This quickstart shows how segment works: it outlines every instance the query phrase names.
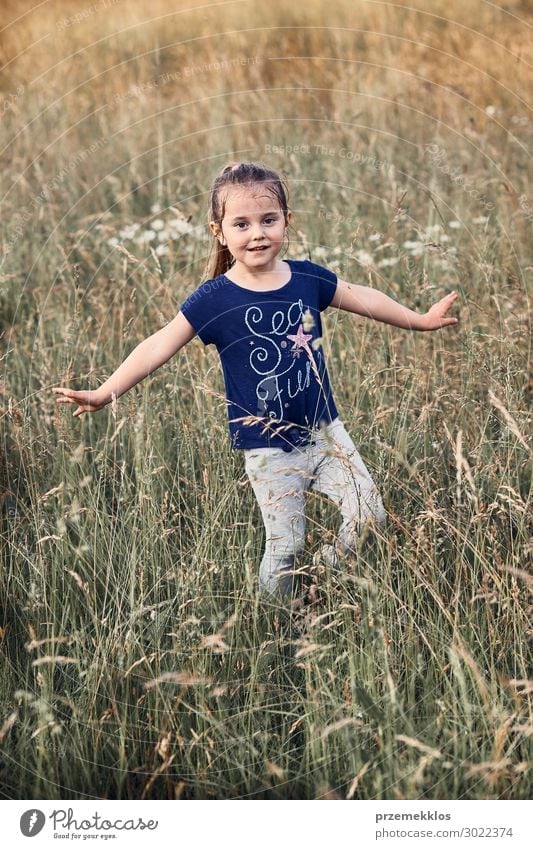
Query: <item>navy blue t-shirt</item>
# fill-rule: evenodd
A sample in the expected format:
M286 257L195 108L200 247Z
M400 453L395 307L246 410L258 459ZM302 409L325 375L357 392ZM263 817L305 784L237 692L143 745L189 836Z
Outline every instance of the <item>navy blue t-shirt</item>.
M335 419L338 414L332 395L321 343L322 330L320 314L330 303L336 290L337 278L333 272L310 261L286 260L291 270L291 277L285 285L275 290L256 292L237 285L223 274L205 281L182 303L181 310L205 345L214 344L220 356L225 383L230 436L234 448L280 447L289 452L294 446L308 443L311 437L310 431Z

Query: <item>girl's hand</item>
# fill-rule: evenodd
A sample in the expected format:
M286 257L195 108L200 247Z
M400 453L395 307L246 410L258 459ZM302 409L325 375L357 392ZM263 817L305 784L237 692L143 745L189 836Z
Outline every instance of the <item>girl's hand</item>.
M98 397L97 390L89 391L76 391L68 388L60 387L56 387L51 390L59 395L55 403L64 403L77 404L78 406L73 415L74 418L86 412L94 412L104 408L109 401L101 401Z
M458 297L457 293L454 291L444 297L430 308L423 316L424 327L421 329L428 330L435 330L447 326L457 324L459 319L455 317L447 317L446 314Z

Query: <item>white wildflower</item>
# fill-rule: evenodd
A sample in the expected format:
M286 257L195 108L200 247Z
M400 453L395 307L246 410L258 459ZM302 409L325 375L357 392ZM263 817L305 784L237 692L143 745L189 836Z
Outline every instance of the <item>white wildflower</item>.
M359 250L354 255L358 262L362 265L366 266L374 264L374 260L372 255L368 252L364 250Z
M155 215L161 213L162 209L162 205L158 203L154 203L150 208L150 212Z
M139 229L140 225L135 223L130 225L126 225L120 232L119 234L122 239L128 240L132 240Z
M189 233L195 229L183 218L175 218L167 221L167 227L169 227L171 231L174 231L173 236L175 237L176 234L181 235Z
M458 229L462 226L460 222L457 220L453 220L448 222L448 226L453 229Z
M153 220L151 224L151 228L156 231L163 230L165 226L165 222L160 218L156 218L158 219Z
M164 256L168 255L169 251L168 245L160 244L155 248L155 252L157 256Z
M378 262L378 267L389 267L394 265L398 263L399 259L398 257L388 257L390 258L385 258Z
M307 252L305 246L298 244L291 243L289 251L292 257L296 258L294 259L304 260L308 258Z
M152 230L146 230L141 233L137 238L134 239L135 243L140 245L148 243L152 241L156 238L156 233Z
M424 246L422 242L418 241L412 241L408 240L403 243L403 247L407 249L411 254L413 256L419 256L423 254L424 250Z
M315 322L311 312L308 308L302 315L302 323L304 332L307 333L315 326Z

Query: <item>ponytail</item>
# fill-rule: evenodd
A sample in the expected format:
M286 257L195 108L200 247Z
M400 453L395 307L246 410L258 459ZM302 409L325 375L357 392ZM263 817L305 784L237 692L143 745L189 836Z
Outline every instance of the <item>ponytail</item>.
M211 253L208 261L207 276L209 278L213 278L223 274L230 268L234 261L234 259L226 245L222 245L219 240L215 237L215 243L214 248L215 254L213 258L211 258Z

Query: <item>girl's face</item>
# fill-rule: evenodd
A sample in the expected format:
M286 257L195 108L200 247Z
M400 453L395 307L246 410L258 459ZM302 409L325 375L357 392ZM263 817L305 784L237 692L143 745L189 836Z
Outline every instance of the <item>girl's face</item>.
M226 245L235 260L236 266L245 266L245 271L274 271L276 258L282 247L286 228L292 215L288 211L286 220L276 197L266 189L259 185L248 187L231 186L227 191L224 213L220 229L214 221L210 223L211 229L221 243Z

